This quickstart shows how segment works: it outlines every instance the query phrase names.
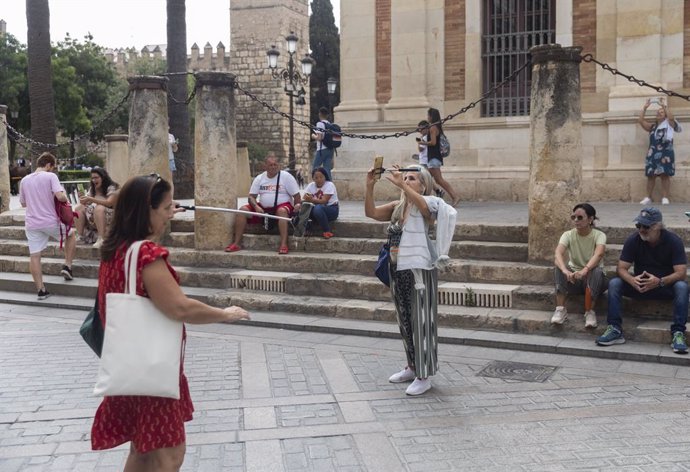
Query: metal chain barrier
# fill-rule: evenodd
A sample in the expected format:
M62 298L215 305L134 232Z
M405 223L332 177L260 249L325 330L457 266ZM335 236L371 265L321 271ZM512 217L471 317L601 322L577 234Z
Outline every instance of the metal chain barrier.
M531 65L531 61L528 61L513 72L501 82L486 92L478 99L470 103L456 112L445 117L438 124L442 124L472 109L495 93L499 89L516 78L518 74ZM281 116L313 131L317 130L314 126L306 122L293 117L286 113L279 110L275 107L261 99L251 92L243 88L236 82L234 87L252 100L258 103L272 112ZM406 130L388 134L376 134L372 135L341 132L342 136L358 139L370 139L374 140L378 139L397 138L410 135L418 132L417 128ZM319 128L318 132L325 132ZM431 125L437 124L433 122Z
M113 109L108 112L90 131L63 143L57 144L51 144L41 143L23 135L7 123L8 136L25 149L30 151L30 146L38 146L50 148L56 148L72 144L89 136L93 130L97 128L113 115L129 98L129 91ZM590 52L589 53L581 56L581 60L586 63L594 63L611 74L620 76L637 85L655 90L656 92L690 101L690 95L681 94L647 82L622 72L606 63L597 60ZM460 115L465 113L474 108L482 102L492 96L498 90L513 80L525 69L531 65L531 61L527 61L503 80L484 93L481 97L463 107L456 112L448 115L438 123L442 125ZM242 87L239 83L235 82L234 87L250 99L272 112L280 116L312 131L317 130L313 125L278 109L269 103L261 99L257 95ZM342 136L357 139L373 139L371 140L405 137L418 132L417 128L385 134L360 134L341 132ZM188 105L196 96L196 86L184 101L174 97L168 90L167 95L174 103ZM190 72L165 73L163 76L194 75Z
M174 97L170 91L170 90L167 91L167 95L174 103L188 105L194 98L196 94L196 87L194 87L192 91L188 97L184 100L180 100Z
M589 53L581 56L581 61L588 63L594 63L601 67L602 69L607 71L614 75L617 75L625 78L629 81L643 87L651 88L657 92L662 93L668 96L677 97L690 102L690 96L681 94L671 90L668 90L660 86L654 85L630 75L623 73L606 63L599 61L590 53Z
M35 140L24 135L10 125L6 124L8 131L8 136L13 135L10 138L23 148L27 149L27 145L22 143L28 143L28 146L35 146L44 148L55 149L75 143L89 137L93 131L101 126L108 120L113 117L118 110L127 102L130 96L130 91L128 91L118 103L93 125L90 130L74 138L64 142L56 144L48 143L43 143Z

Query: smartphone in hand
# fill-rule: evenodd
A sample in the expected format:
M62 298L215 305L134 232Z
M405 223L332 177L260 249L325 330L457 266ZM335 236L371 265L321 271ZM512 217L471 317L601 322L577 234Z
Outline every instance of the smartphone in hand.
M375 180L380 180L381 176L383 172L383 156L378 155L375 157L374 166L374 176Z

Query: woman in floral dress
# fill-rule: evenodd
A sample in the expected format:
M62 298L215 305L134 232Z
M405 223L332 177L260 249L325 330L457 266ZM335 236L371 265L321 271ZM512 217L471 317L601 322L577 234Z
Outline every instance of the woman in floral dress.
M639 204L646 205L652 204L652 196L657 176L661 178L662 196L661 204L669 204L670 179L675 173L675 158L673 144L673 135L683 130L674 117L663 98L653 100L660 105L656 115L655 122L651 123L645 120L645 113L652 102L651 98L647 100L638 118L638 122L643 129L649 133L649 145L645 165L645 174L647 178L647 195Z
M231 322L249 318L248 312L238 307L215 308L185 296L179 286L179 278L168 261L168 250L155 241L162 235L168 221L173 217L174 209L170 184L156 175L132 178L122 187L116 206L111 227L101 249L98 295L99 312L103 326L107 325L106 293L124 293L124 257L130 245L136 241L149 240L141 246L137 262L137 295L148 297L160 311L170 318L192 324L202 324L218 322ZM123 472L155 471L175 472L180 469L185 455L186 443L184 422L191 420L194 409L182 363L180 367L180 399L145 396L105 396L95 415L91 434L92 450L111 449L129 441L130 451ZM184 361L184 340L187 334L183 334L181 357Z

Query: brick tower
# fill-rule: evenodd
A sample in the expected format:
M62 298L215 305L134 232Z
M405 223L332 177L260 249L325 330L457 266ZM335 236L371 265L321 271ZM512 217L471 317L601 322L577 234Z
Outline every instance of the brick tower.
M284 38L292 31L300 38L294 58L296 70L301 71L300 61L309 50L309 29L308 0L230 0L230 22L231 26L230 55L230 71L235 74L240 85L282 112L289 113L289 98L283 89L283 83L273 78L267 64L266 51L274 44L279 51L278 69L287 68L288 55ZM237 139L262 145L274 152L287 169L288 163L289 135L289 124L288 120L272 112L238 92L237 97ZM294 141L296 160L296 170L308 175L311 158L308 151L310 131L302 125L294 124ZM309 86L304 86L307 92L305 96L306 105L294 105L294 118L309 122Z

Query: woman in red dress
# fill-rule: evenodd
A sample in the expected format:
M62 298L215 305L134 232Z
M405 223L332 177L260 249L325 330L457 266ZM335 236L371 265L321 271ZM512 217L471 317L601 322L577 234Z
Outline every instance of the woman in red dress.
M104 398L95 415L91 437L93 450L109 449L130 441L130 452L124 468L124 472L151 471L178 471L183 462L185 451L185 422L192 419L193 407L186 378L181 364L180 375L180 399L140 396L113 396ZM173 217L174 209L170 184L156 175L131 178L120 191L109 233L102 247L102 257L99 273L98 301L103 327L107 322L106 293L124 293L124 254L133 242L145 239L156 239L162 235L168 221ZM179 286L179 278L168 262L168 250L153 241L141 245L137 263L137 294L150 298L157 308L172 319L194 324L235 321L250 318L245 310L234 306L223 309L216 308L186 297Z

